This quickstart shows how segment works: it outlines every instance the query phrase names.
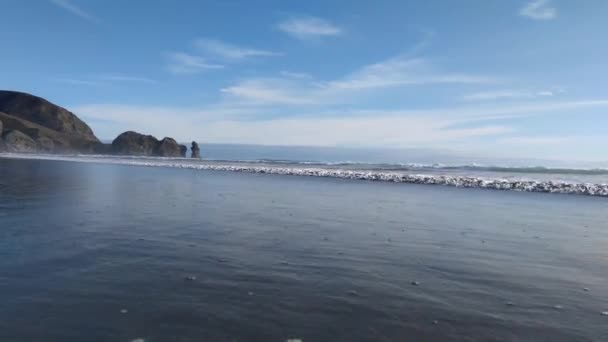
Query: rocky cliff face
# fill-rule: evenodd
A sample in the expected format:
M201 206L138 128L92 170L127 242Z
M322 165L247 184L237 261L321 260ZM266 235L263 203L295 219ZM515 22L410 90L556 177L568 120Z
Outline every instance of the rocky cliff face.
M0 112L37 124L60 133L87 141L99 143L99 141L89 126L72 113L65 109L49 102L39 97L24 93L12 91L0 91Z
M4 140L2 139L3 131L3 124L1 120L0 123L0 153L6 151L6 146Z
M188 147L178 144L173 138L165 138L159 141L155 137L130 131L121 134L110 145L101 143L93 133L90 127L75 115L67 110L39 97L19 92L0 90L0 152L30 153L34 152L45 153L91 153L144 156L185 157Z
M5 143L7 147L6 148L8 152L19 153L32 153L37 151L37 144L33 139L21 132L16 130L12 130L4 133L3 138Z
M131 131L120 134L112 143L111 150L112 154L124 155L147 156L176 157L185 157L186 147L177 143L173 138L165 138L160 141L150 135L145 135Z
M167 137L160 141L155 152L157 156L172 157L184 157L187 150L187 146L180 145L173 139Z
M36 145L36 151L48 153L56 152L61 153L77 152L84 153L93 152L97 145L101 144L87 125L70 112L43 99L29 94L11 91L0 91L0 119L3 123L3 131L18 131L35 141ZM10 144L5 138L6 148L10 150ZM23 150L22 146L14 149Z

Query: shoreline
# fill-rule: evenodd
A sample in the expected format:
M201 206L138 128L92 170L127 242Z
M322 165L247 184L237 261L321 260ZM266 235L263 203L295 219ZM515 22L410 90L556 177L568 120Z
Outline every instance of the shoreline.
M193 164L191 159L183 158L142 158L134 157L108 156L98 157L13 154L0 154L0 158L7 159L44 160L89 163L185 169L265 174L271 174L295 176L320 177L408 184L438 185L462 188L472 188L493 190L581 195L597 197L608 197L608 184L580 183L557 181L543 181L519 179L490 178L475 176L449 175L435 175L416 173L405 173L386 171L349 170L336 168L307 167L303 168L279 166L261 166L241 165L237 162L210 163L203 160Z

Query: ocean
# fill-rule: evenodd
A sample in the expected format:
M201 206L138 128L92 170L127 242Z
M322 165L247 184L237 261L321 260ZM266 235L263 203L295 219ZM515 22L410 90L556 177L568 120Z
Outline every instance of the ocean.
M209 160L75 156L1 155L0 166L0 341L389 341L608 341L608 205L602 189L608 178L605 169L536 165L498 165L494 163L410 160L327 160L314 156L297 160L268 154L228 156L220 153Z
M295 147L205 144L203 159L143 157L117 157L102 155L17 155L5 154L4 157L27 159L49 160L178 168L303 176L310 176L401 183L439 185L470 188L573 194L608 197L608 162L593 162L492 158L426 150L400 149Z

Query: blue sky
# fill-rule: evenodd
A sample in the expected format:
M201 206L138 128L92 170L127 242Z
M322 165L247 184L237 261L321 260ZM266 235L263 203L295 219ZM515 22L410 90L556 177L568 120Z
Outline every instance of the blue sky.
M0 0L4 15L0 25L0 37L3 47L0 59L0 88L31 92L67 107L89 123L100 138L111 139L126 129L188 141L194 139L204 143L236 143L286 145L403 147L454 150L493 156L559 159L608 160L608 86L607 1L525 0L397 1L217 1Z

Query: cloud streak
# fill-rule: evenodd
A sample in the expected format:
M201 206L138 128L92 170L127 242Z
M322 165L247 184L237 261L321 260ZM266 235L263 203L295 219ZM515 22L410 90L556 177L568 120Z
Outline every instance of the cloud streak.
M150 83L148 84L158 83L158 81L149 78L118 74L102 74L96 77L101 81L114 82L118 82L141 83Z
M557 10L550 5L550 0L533 0L528 3L522 7L520 11L520 15L536 20L550 20L556 18L557 14Z
M210 63L208 62L202 57L182 52L175 52L168 54L169 63L167 67L168 71L175 74L194 74L209 70L223 69L225 65Z
M487 91L468 94L463 96L462 99L464 101L482 101L505 100L530 99L534 99L545 98L556 96L558 92L551 90L528 91L516 90L499 90L495 91Z
M244 120L226 115L229 111L219 114L211 110L198 110L179 108L154 108L112 105L91 105L74 108L84 118L89 120L102 137L112 137L121 132L121 127L128 126L137 130L160 136L169 135L184 140L195 138L201 141L217 143L235 143L324 146L357 145L403 147L407 146L443 143L467 137L508 133L512 129L504 126L488 125L480 127L462 128L452 128L459 120L448 118L403 117L378 113L372 116L357 117L299 118L282 118L262 120Z
M448 83L471 84L480 84L497 83L496 79L480 76L458 73L448 73L436 71L430 63L423 59L409 59L401 57L396 57L384 61L366 66L348 76L341 80L329 82L327 86L337 89L358 89L381 88L422 84L437 84Z
M536 141L528 139L507 137L518 131L509 125L492 123L498 119L552 114L577 109L608 108L608 100L585 100L578 101L486 107L451 107L422 110L389 110L342 111L314 113L300 112L293 117L267 118L256 118L261 112L256 108L221 106L201 108L159 107L108 105L89 105L74 108L75 112L90 122L100 137L113 138L126 127L159 136L173 136L180 140L196 139L208 143L232 143L282 145L336 146L442 147L480 137L489 137L501 138L502 144L549 143L558 142L552 139L540 139Z
M265 57L282 56L283 53L265 50L239 46L212 39L199 39L194 42L195 47L204 52L222 58L234 60L241 60L253 57Z
M53 80L60 83L76 85L97 86L103 86L120 83L136 83L155 84L159 82L149 78L120 74L100 74L93 76L80 79L72 78L57 78Z
M100 21L98 19L84 10L72 4L70 0L50 0L51 3L71 13L72 14L82 18L91 22L95 22L96 23Z
M315 80L310 77L293 77L298 75L282 73L283 77L250 79L222 89L223 93L235 99L260 105L289 104L295 105L334 104L349 102L363 93L392 88L431 84L490 84L499 82L499 80L491 77L461 73L445 72L439 70L426 60L420 59L410 59L400 56L363 67L341 78L328 81Z
M324 19L316 17L300 17L298 18L291 18L278 24L278 29L289 35L298 39L310 39L335 36L343 35L343 30L339 27Z

